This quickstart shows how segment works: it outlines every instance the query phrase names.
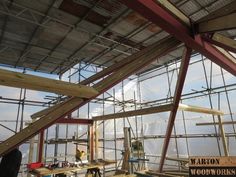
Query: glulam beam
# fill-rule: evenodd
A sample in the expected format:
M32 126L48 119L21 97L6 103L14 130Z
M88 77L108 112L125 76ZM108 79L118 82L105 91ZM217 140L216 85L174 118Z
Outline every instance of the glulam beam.
M64 95L74 96L82 98L90 98L99 93L93 88L88 86L77 84L70 83L68 82L41 77L27 74L0 69L0 85L19 88L24 88L38 91L51 92L59 94Z
M171 110L173 106L173 104L166 104L168 105L163 105L147 108L145 108L137 110L129 111L118 113L105 115L101 116L97 116L92 118L94 121L105 120L115 119L129 117L143 115L158 113L162 112L166 112Z
M128 111L117 113L104 115L100 116L96 116L91 119L95 121L107 120L123 118L127 117L131 117L135 116L153 114L163 112L171 111L173 108L173 103L169 104L157 106L154 106L152 107L135 110ZM202 107L190 105L183 104L179 104L178 109L179 110L181 110L189 112L199 113L215 115L221 115L225 114L223 112L219 110Z

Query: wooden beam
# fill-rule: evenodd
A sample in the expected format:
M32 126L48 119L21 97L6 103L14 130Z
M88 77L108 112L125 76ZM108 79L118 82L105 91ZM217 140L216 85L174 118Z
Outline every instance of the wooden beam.
M230 60L235 64L236 64L236 58L227 51L224 49L220 47L216 46L213 46L223 54Z
M157 113L170 111L172 109L173 105L174 104L168 104L166 105L157 106L153 107L147 108L136 110L124 112L112 114L105 115L101 116L97 116L92 118L94 121L105 120L116 119L120 118L136 116L141 115L152 114Z
M70 83L58 80L50 79L37 76L30 75L17 72L9 71L1 69L0 70L0 85L8 86L12 87L23 88L40 91L51 92L64 95L75 96L83 98L90 98L99 93L93 88L87 86L75 84Z
M206 33L211 32L222 31L226 30L235 29L236 27L236 12L234 12L234 13L223 16L217 18L202 22L196 24L197 29L198 33Z
M218 122L207 122L203 123L196 123L196 126L204 126L213 125L217 125L220 123ZM221 123L224 125L229 125L236 124L236 121L226 121Z
M16 134L12 136L0 144L0 156L21 144L28 139L42 130L48 127L54 123L59 119L64 117L93 99L94 98L90 98L85 100L77 97L73 97L68 100L61 103L61 106L57 107L33 123ZM156 46L142 55L128 65L126 65L119 69L103 80L94 85L93 88L99 92L96 96L100 95L102 93L111 88L122 80L133 74L139 70L152 62L161 56L165 55L170 51L177 47L181 42L172 37L165 39L156 43Z
M181 104L180 103L178 109L180 110L192 112L201 113L215 115L224 115L224 113L222 111L208 108L201 107L189 105Z
M168 104L164 105L147 108L145 108L137 110L122 112L113 114L109 114L100 116L96 116L92 118L95 121L105 120L116 119L127 117L131 117L134 116L151 114L163 112L171 111L173 107L173 104ZM202 113L206 114L219 115L223 115L224 113L218 110L212 109L196 106L181 104L179 104L178 109L181 110L191 112Z
M160 5L166 9L176 17L182 22L186 25L190 27L191 25L190 19L181 11L177 8L170 2L167 0L156 0L156 2L160 4Z
M236 53L236 40L234 40L218 33L215 33L212 38L205 37L204 39L209 42L217 46L229 51Z

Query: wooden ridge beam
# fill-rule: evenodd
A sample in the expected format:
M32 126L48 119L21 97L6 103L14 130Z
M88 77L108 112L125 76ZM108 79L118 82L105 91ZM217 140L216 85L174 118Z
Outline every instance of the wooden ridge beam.
M206 33L211 32L222 31L226 30L235 29L236 27L236 12L234 12L234 13L223 16L217 18L202 22L195 24L197 32L200 33Z
M16 134L12 136L0 144L0 156L8 152L42 130L48 127L54 123L59 119L64 117L70 113L74 111L88 102L94 98L90 98L85 100L75 97L73 97L68 100L61 103L61 106L57 107L33 123ZM165 55L170 51L177 47L181 42L172 37L168 38L158 42L155 47L151 50L149 50L141 56L140 56L129 64L124 66L111 74L111 75L102 80L92 87L100 93L95 96L101 95L100 94L111 88L122 80L133 74L139 70L152 62L161 56Z
M236 53L236 40L234 40L218 33L215 33L212 38L208 37L204 37L205 40L217 46L229 51Z
M59 94L64 95L74 96L84 98L90 98L99 93L93 88L88 86L77 84L75 84L63 81L45 78L43 77L35 76L27 74L0 69L0 85L8 86L12 87L23 88L40 91L51 92Z

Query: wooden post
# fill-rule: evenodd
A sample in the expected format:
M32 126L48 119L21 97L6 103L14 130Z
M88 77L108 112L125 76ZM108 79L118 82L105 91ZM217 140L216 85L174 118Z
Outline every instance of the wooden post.
M219 129L220 127L222 141L223 145L224 151L225 156L229 156L228 148L227 143L227 142L224 129L222 122L221 116L219 115L218 115Z

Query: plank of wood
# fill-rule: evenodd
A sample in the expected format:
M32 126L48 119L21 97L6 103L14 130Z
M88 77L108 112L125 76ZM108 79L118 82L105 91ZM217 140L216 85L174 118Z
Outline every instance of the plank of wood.
M215 115L224 115L224 113L222 111L208 108L201 107L189 105L181 104L180 103L178 109L185 111L200 113Z
M129 111L118 113L105 115L101 116L97 116L92 118L94 121L105 120L116 119L120 118L136 116L140 115L144 115L157 113L170 111L172 109L173 105L174 104L168 104L164 105L158 106L147 108L137 110Z
M151 114L170 111L173 107L173 103L169 104L158 106L147 108L137 110L122 112L113 114L109 114L100 116L93 117L92 119L95 121L105 120L116 119L127 117L131 117L134 116ZM201 107L189 105L179 104L179 105L178 109L191 112L203 113L208 114L219 115L223 115L224 113L218 110L217 110Z
M236 27L236 12L234 13L220 17L206 21L196 24L197 28L197 31L200 33L214 32L218 31L222 31L231 29L235 29Z
M9 138L0 144L0 155L1 155L7 152L21 144L28 139L42 130L50 126L60 118L64 117L68 114L72 112L88 102L92 98L85 100L75 97L73 97L68 100L61 103L61 106L48 113L35 122ZM103 80L99 82L92 87L100 93L98 95L111 88L122 80L126 78L140 69L151 63L151 62L164 55L178 46L181 42L172 37L168 38L158 42L154 48L146 53L139 57L128 65L126 65L119 69Z
M157 4L158 3L166 9L176 17L182 21L180 22L182 22L186 25L190 27L191 25L190 19L181 11L177 8L170 2L167 0L156 0Z
M51 92L59 94L64 95L74 96L84 98L90 98L99 93L93 88L88 86L75 84L58 80L50 79L42 77L25 74L17 72L9 71L1 69L0 70L0 85L8 86L13 87L19 88L23 88L40 91Z
M216 48L221 52L230 60L234 63L236 64L236 60L234 56L229 53L229 52L222 48L217 46L213 46Z
M232 39L218 33L215 33L212 38L213 42L215 42L214 44L219 46L220 47L225 48L223 47L227 46L226 48L230 51L236 53L236 41Z

